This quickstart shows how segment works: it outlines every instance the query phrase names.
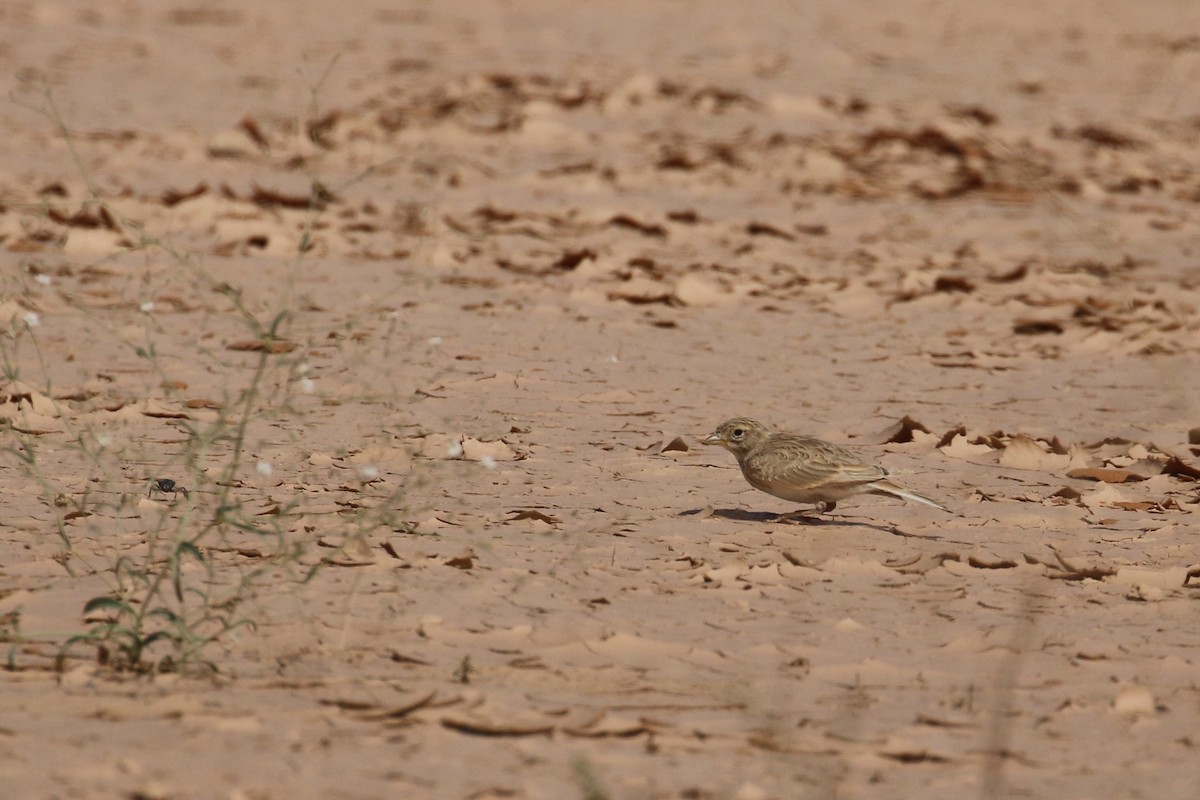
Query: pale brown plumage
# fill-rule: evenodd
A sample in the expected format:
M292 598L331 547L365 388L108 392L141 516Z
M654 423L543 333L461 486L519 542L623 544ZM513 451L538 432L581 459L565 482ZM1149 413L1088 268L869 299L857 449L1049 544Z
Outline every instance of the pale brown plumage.
M815 504L820 512L832 510L837 502L851 495L866 493L892 496L929 505L950 513L949 509L929 498L906 489L889 480L885 469L866 463L845 448L810 436L783 432L772 432L754 419L734 418L723 423L703 442L721 446L734 454L745 478L755 488L791 502Z

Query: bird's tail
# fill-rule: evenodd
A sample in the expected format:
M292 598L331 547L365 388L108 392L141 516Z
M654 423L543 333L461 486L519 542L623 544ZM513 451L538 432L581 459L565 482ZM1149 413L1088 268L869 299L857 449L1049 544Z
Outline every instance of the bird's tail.
M930 498L903 488L898 485L887 480L878 480L867 485L873 493L893 496L931 506L948 513L954 513L948 508Z

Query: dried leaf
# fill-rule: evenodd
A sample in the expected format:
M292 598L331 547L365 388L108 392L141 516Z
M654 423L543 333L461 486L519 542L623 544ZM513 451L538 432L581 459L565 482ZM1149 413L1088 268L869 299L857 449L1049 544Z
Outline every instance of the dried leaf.
M322 705L332 706L341 710L350 711L364 711L375 708L377 704L372 701L348 699L328 698L319 698L318 703Z
M662 447L662 452L676 451L687 452L690 448L683 438L678 436Z
M1062 334L1064 331L1063 325L1057 321L1049 320L1023 320L1014 324L1013 329L1014 333L1021 335Z
M1148 501L1119 501L1109 504L1113 507L1134 511L1144 511L1159 508L1159 503Z
M201 398L194 398L185 401L184 405L186 408L197 409L203 408L217 410L223 408L223 404L218 401Z
M913 419L906 414L902 419L877 434L873 439L877 443L882 444L891 443L898 444L909 443L913 441L913 431L919 431L925 433L932 433L929 429L920 422Z
M349 708L345 710L361 710L365 712L359 715L363 720L393 720L401 718L432 704L437 695L436 691L429 691L406 702L381 708L373 705L363 709ZM339 707L345 708L345 706L339 705Z
M552 268L556 271L561 272L566 272L574 270L585 260L595 261L597 257L597 253L589 248L583 248L576 250L567 250L552 264Z
M153 418L174 419L191 419L190 415L185 412L168 408L154 399L150 399L142 406L141 413L145 416Z
M1099 580L1116 575L1117 569L1098 567L1077 567L1066 560L1058 550L1052 547L1057 564L1041 561L1032 556L1026 555L1025 558L1028 563L1044 565L1052 571L1047 573L1047 577L1060 580L1075 581L1088 579Z
M477 461L483 461L489 459L496 461L508 461L517 459L518 455L508 444L501 440L485 442L469 437L464 437L461 442L463 457L468 460Z
M227 350L243 352L267 352L272 354L289 353L298 347L298 343L276 339L257 339L255 340L243 340L230 343L225 346Z
M472 569L474 566L474 560L475 554L469 548L465 553L449 559L444 562L445 565L464 570Z
M620 227L634 230L644 235L656 238L666 238L667 234L666 228L661 225L650 223L645 223L625 214L619 214L609 219L608 224L616 227Z
M931 752L924 748L908 746L898 746L878 751L876 755L905 764L928 763L947 763L951 761L949 757Z
M788 241L794 241L795 237L791 234L785 231L766 223L751 222L746 225L746 233L752 236L764 235L782 239Z
M280 207L301 210L322 210L335 198L332 192L318 182L313 182L310 191L304 194L290 194L274 189L267 189L254 184L249 200L259 206L268 208L273 207Z
M950 445L956 437L962 437L965 441L967 433L965 426L960 425L955 428L951 429L944 433L935 446L939 449Z
M559 518L544 513L535 509L522 509L509 512L512 516L506 521L534 520L550 524L557 524L560 522Z
M942 275L935 279L933 287L933 292L948 293L969 293L975 290L974 284L962 276Z
M1009 559L1001 559L993 561L987 561L973 556L969 556L967 562L970 566L981 569L1011 569L1017 567L1017 563Z
M1066 473L1067 477L1081 479L1093 480L1108 483L1119 483L1145 480L1144 477L1124 469L1108 468L1081 468L1070 470Z
M965 435L955 434L949 444L939 447L940 451L948 457L969 460L977 459L982 456L993 453L993 448L985 444L970 443Z
M470 734L488 736L515 736L548 735L553 734L555 725L546 723L531 723L509 722L494 720L485 720L460 716L448 716L441 719L441 723L444 727Z
M1171 457L1162 468L1162 474L1170 475L1195 481L1200 480L1200 469L1186 463L1177 457Z
M1070 461L1069 456L1051 453L1038 442L1023 434L1017 434L1007 444L1001 454L999 462L1001 466L1015 469L1049 471L1061 469L1067 466Z
M621 718L604 714L598 718L590 721L584 725L564 728L562 732L570 736L588 738L607 738L611 737L626 738L650 732L649 726L641 720Z
M386 553L392 557L403 561L405 559L401 552L401 548L399 544L402 540L396 537L392 537L384 541L381 546Z
M172 207L186 201L202 195L208 192L208 184L201 182L190 190L176 190L168 189L161 196L160 200L165 207Z

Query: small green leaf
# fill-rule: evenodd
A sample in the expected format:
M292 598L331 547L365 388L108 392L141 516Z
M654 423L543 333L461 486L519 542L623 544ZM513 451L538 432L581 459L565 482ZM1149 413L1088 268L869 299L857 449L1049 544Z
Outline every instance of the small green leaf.
M181 622L181 618L172 610L165 608L156 608L149 612L146 616L157 616L165 619L174 624L177 624Z
M106 597L102 596L91 599L85 605L82 613L86 615L98 610L109 610L119 614L127 614L132 615L135 613L132 607L126 602L110 597Z
M202 564L206 564L206 559L203 553L193 542L180 542L177 549L177 553L179 557L186 555L190 555Z

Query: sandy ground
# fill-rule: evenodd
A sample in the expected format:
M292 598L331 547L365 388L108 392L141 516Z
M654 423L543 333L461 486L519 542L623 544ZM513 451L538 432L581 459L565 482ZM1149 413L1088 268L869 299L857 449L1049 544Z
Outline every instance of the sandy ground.
M1200 7L1191 2L749 2L480 2L177 4L22 2L0 5L0 304L4 449L0 472L0 784L5 798L522 798L1193 797L1200 780L1200 548L1196 534L1200 441L1200 271L1197 265ZM745 414L851 446L957 514L872 496L845 502L822 522L788 521L789 504L748 488L729 453L697 443L722 419ZM66 640L145 611L143 634L170 629L167 611L206 646L160 639L141 655L155 675L119 669L119 644ZM188 493L147 492L162 477Z

